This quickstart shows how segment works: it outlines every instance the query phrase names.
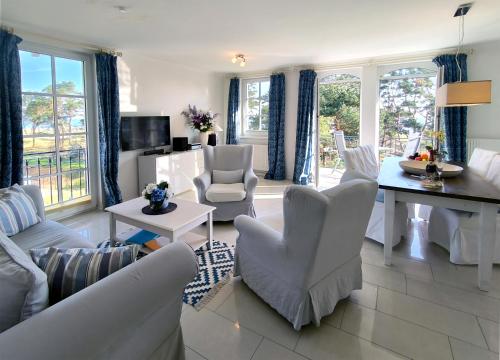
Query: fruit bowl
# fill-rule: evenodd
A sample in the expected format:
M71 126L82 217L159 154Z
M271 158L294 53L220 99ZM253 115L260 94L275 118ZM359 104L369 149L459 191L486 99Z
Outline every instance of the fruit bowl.
M426 175L426 167L429 163L427 161L407 160L399 161L399 165L405 172L416 175ZM454 177L459 175L463 172L463 168L459 166L445 163L443 169L441 177Z

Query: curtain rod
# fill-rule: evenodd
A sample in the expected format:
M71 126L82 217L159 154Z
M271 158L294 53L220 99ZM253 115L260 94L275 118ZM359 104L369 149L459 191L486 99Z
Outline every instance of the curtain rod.
M75 43L65 40L50 36L31 33L32 32L25 32L21 30L18 32L22 37L24 32L28 38L39 38L58 43L61 43L70 47L88 50L96 52L104 53L119 57L123 56L122 52L112 49L105 48L92 45L88 45L79 43ZM2 29L12 34L15 32L13 27L11 27L4 25L0 25L0 29ZM35 40L27 39L31 41L38 42Z
M11 27L6 26L2 25L0 25L0 29L1 29L9 33L9 34L13 34L14 33L14 29Z

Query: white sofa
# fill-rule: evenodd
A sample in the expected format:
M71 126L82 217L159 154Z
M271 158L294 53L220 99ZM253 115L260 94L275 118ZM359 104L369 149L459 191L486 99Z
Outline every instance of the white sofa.
M183 289L197 274L197 261L193 250L183 242L177 242L164 247L140 260L46 309L32 317L0 333L0 359L37 359L42 360L77 359L184 359L184 347L180 323ZM33 199L42 222L10 238L27 253L31 248L52 246L61 248L76 247L96 247L86 241L76 232L60 224L46 219L41 195L37 186L22 186Z

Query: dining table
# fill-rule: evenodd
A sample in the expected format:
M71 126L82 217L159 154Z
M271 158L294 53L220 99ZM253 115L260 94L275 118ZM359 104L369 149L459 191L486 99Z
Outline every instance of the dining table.
M493 256L496 237L496 222L500 201L500 190L485 179L462 165L464 169L460 175L442 179L443 186L438 188L427 188L423 186L421 177L406 173L399 165L399 162L407 159L396 157L389 157L384 159L380 169L378 180L379 188L384 190L384 263L389 266L392 262L393 238L395 215L395 202L401 202L419 204L465 211L479 214L479 239L478 288L484 291L488 291L490 287L493 267Z

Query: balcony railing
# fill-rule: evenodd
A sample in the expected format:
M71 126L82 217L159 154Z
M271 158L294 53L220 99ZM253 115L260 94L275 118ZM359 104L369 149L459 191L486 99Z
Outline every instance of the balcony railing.
M38 185L41 189L45 205L50 206L63 203L89 195L88 169L87 152L86 148L76 148L70 150L54 151L31 153L24 154L24 164L23 175L25 184L29 184Z

